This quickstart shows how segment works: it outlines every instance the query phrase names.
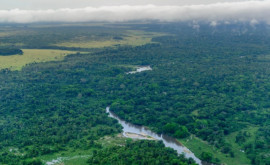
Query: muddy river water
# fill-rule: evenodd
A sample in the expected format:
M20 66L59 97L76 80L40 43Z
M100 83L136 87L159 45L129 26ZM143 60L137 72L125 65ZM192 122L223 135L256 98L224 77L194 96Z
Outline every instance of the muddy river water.
M117 115L110 111L110 107L106 107L106 111L109 115L109 117L116 119L122 125L123 129L123 135L126 137L137 139L154 139L163 141L166 147L169 147L177 151L178 155L179 154L185 153L183 154L188 158L192 158L200 165L202 164L201 160L196 157L189 149L179 143L176 139L166 135L161 134L157 134L155 133L143 126L138 126L127 122L119 118Z

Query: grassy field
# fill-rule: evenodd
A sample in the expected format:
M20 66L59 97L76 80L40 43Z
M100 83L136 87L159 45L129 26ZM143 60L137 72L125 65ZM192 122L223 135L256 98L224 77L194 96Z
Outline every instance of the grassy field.
M65 151L55 154L54 154L38 157L46 164L50 163L56 165L87 165L87 160L92 154L92 150L67 150L69 151Z
M121 145L125 145L125 141L128 139L130 139L125 137L124 137L121 132L120 134L113 136L106 136L98 140L98 143L102 145L103 146L107 147L108 146Z
M14 32L0 32L0 37L4 37L8 36L15 35L18 33L16 32L12 31Z
M239 151L235 151L235 157L233 158L228 154L224 154L222 153L216 148L210 145L206 142L198 138L193 136L192 138L185 139L179 140L180 142L188 148L199 158L200 158L200 156L203 151L206 152L212 153L214 159L218 159L223 161L220 163L224 163L227 165L243 165L250 164L250 160L247 159L244 153L243 153Z
M199 158L202 152L202 151L212 153L214 159L218 159L223 161L220 163L224 163L227 165L245 165L250 164L250 160L246 157L245 153L241 152L240 150L244 149L243 148L235 142L235 138L238 132L235 132L225 137L226 144L227 143L228 143L232 146L232 150L234 153L234 157L232 157L228 154L223 153L215 147L214 147L210 145L206 142L192 135L191 137L183 139L179 139L179 140L182 144L188 148ZM257 127L251 127L253 126L250 127L243 130L249 132L251 136L250 137L247 141L247 142L252 141L254 141L255 135L255 134L258 129Z
M143 31L127 30L128 31L124 32L124 36L122 40L116 40L112 38L111 38L107 40L84 40L84 38L77 38L73 40L67 41L69 42L64 42L56 44L54 45L56 46L71 47L90 48L96 48L111 47L119 45L123 45L138 46L144 45L149 43L153 43L152 40L153 37L156 37L164 35L164 34L159 33L147 32Z
M0 56L0 69L3 69L8 68L11 70L21 70L26 64L50 61L56 61L63 60L66 55L77 53L73 51L54 50L46 49L23 49L24 54L22 55L2 56Z
M69 150L61 152L55 154L47 155L39 157L44 163L50 163L55 162L52 164L57 165L87 165L87 161L92 154L93 150L94 149L90 149L86 150ZM103 147L107 147L117 145L125 145L125 142L128 138L123 137L121 134L117 134L119 135L111 136L106 136L96 141L97 143L102 145Z

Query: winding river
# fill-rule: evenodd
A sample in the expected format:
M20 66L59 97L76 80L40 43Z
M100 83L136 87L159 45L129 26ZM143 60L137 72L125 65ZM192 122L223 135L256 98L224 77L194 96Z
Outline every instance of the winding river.
M166 135L162 134L159 134L161 135L155 133L143 126L138 126L127 122L119 118L117 115L110 111L110 107L106 107L106 111L109 115L109 117L116 119L122 125L123 129L123 136L136 139L154 139L163 141L166 147L169 147L177 151L178 154L180 154L184 153L187 158L193 158L199 165L203 165L202 164L201 160L196 157L189 149L179 143L176 139Z
M140 126L129 123L119 118L117 115L110 111L110 107L106 107L106 111L109 115L109 117L116 119L122 125L123 129L123 136L135 139L141 139L156 140L160 140L164 143L166 147L169 147L177 151L178 155L184 153L186 158L193 158L196 162L197 164L202 165L202 164L201 160L196 157L189 149L179 143L176 139L166 135L162 134L157 134L155 133L143 126ZM153 69L149 66L142 66L140 67L136 67L136 71L127 72L126 74L131 74L140 73L140 72L152 70ZM65 158L67 157L61 157L56 159L49 162L46 162L47 165L53 165L61 162L64 160L69 160L78 157ZM88 155L84 155L86 156L81 156L84 157L88 157Z

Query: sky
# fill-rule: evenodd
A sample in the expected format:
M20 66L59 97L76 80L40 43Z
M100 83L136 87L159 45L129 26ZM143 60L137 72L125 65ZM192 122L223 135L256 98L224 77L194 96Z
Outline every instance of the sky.
M120 22L124 21L145 20L174 21L206 21L214 25L221 23L240 22L249 22L252 24L263 22L270 24L270 0L135 0L57 0L0 0L0 23L21 23L44 22L78 22L101 21Z
M12 9L16 8L23 9L49 9L70 8L81 8L89 6L95 7L106 6L132 5L147 5L149 4L162 6L173 5L191 5L208 4L220 2L235 2L235 0L0 0L0 9L4 10L7 9ZM246 0L237 0L240 1L248 1Z

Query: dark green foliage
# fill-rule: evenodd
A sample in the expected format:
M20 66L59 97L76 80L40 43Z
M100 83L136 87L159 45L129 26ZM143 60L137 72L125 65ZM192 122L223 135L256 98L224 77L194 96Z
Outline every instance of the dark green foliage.
M180 138L184 138L188 136L189 136L189 134L188 129L184 126L180 126L176 132L174 134L175 137Z
M0 56L4 56L17 55L22 55L23 53L23 51L19 49L4 48L0 48Z
M179 126L178 124L174 123L168 123L164 126L163 131L164 133L173 135L178 138L183 138L188 136L189 135L188 130L185 126Z
M153 40L163 43L159 46L155 45L141 47L136 49L136 60L131 61L132 57L132 50L121 53L123 58L125 53L129 58L124 62L143 63L148 63L153 67L153 71L134 75L130 75L114 86L126 86L120 91L115 90L117 98L110 96L114 100L110 109L122 118L139 125L147 125L157 132L170 134L176 137L180 138L181 126L185 126L190 134L192 133L220 149L220 151L229 156L233 157L232 148L224 139L225 136L253 125L262 128L256 133L257 139L252 141L252 146L243 151L252 159L252 154L256 156L256 161L261 160L266 160L270 144L268 136L267 126L269 126L269 100L270 78L269 48L266 43L270 43L269 26L263 27L259 27L255 30L249 29L253 36L245 35L238 35L229 30L233 28L241 30L238 26L226 28L225 25L215 29L215 34L210 34L211 29L204 27L198 32L192 33L183 26L180 25L174 29L171 25L170 32L178 35L167 37L158 37ZM235 140L240 146L244 146L251 137L248 132L243 132L237 136ZM256 43L253 39L257 38Z
M212 158L213 160L213 155L210 153L206 152L202 152L201 156L200 157L202 161L211 162Z
M245 133L239 132L236 137L236 138L235 142L239 144L241 144L245 143L246 139L246 137L248 137L247 133Z
M101 165L108 165L106 164L115 165L121 165L119 164L126 165L132 164L145 165L164 165L168 164L173 165L190 165L190 164L194 165L196 164L193 160L184 158L184 155L177 155L176 151L169 148L165 148L162 142L151 141L141 140L143 141L127 142L125 146L115 146L107 148L94 152L92 157L88 161L89 164L94 165L94 164Z
M35 159L33 160L24 161L23 164L24 165L43 165L42 161L38 159Z
M123 37L117 36L113 37L114 40L123 40Z
M22 72L11 72L8 70L2 70L0 74L1 97L0 98L0 133L0 164L22 164L24 159L32 158L63 151L69 148L80 149L99 148L99 145L91 142L100 138L106 135L111 135L120 132L121 128L117 121L110 118L105 114L106 100L101 100L94 89L96 80L106 75L94 76L100 72L98 64L94 64L92 60L81 66L82 61L71 59L71 62L54 63L38 64L27 67ZM15 148L17 152L9 151L9 148ZM83 60L90 58L87 54Z
M258 25L257 29L244 25L224 25L213 28L202 24L200 31L196 31L184 24L172 23L173 24L135 25L128 25L133 29L145 29L149 31L167 32L174 35L158 37L152 40L158 44L150 44L138 47L125 47L97 49L90 54L79 54L67 56L64 61L28 65L20 72L12 72L7 69L0 71L0 87L1 91L0 102L0 162L11 163L36 156L57 152L69 147L76 148L92 147L100 148L93 142L105 135L110 135L121 131L116 121L108 118L104 112L106 106L111 105L111 110L124 119L133 123L147 126L159 133L167 133L178 138L182 138L192 134L206 141L227 155L233 157L232 146L225 141L225 137L236 131L240 132L234 140L244 151L253 164L269 164L270 128L269 112L270 88L270 32L268 25ZM65 36L70 39L80 35L90 36L91 32L106 30L105 37L111 30L110 38L121 35L117 34L123 29L91 27L74 27L64 28L59 27L55 28L28 28L25 35L1 37L8 43L25 41L24 48L58 48L49 45L55 43L65 41ZM153 70L135 74L124 74L131 70L130 65L151 65ZM254 138L243 130L249 127L259 128ZM8 151L11 146L17 148L19 153L25 153L22 157ZM207 153L201 156L206 160L212 160L211 156ZM79 48L68 48L75 50L83 50ZM248 33L240 33L244 30L248 30ZM35 42L41 38L40 42Z

